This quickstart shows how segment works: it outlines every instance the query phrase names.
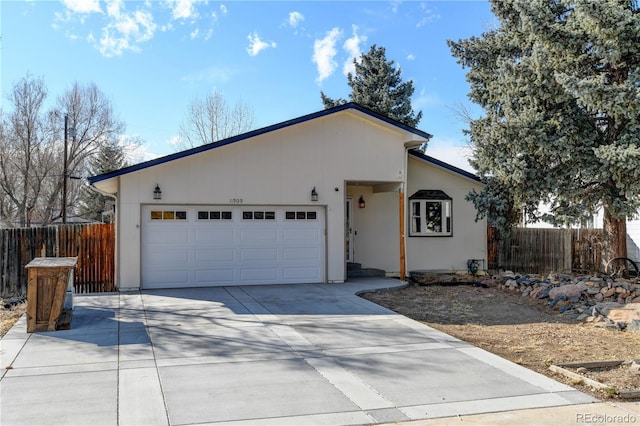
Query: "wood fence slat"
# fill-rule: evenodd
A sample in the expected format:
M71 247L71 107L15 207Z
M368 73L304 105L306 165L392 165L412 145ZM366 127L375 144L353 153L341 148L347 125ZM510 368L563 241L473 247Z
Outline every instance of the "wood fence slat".
M44 227L0 229L0 296L4 298L16 298L26 296L28 274L24 266L36 257L78 257L78 266L75 273L75 292L80 293L117 291L114 280L114 255L115 249L114 228L113 224L90 224L86 225L63 225Z
M515 272L530 273L568 272L572 270L591 271L601 271L602 235L602 229L562 229L540 228L514 228L509 238L505 239L499 239L497 230L489 227L487 231L487 262L489 270L511 270Z

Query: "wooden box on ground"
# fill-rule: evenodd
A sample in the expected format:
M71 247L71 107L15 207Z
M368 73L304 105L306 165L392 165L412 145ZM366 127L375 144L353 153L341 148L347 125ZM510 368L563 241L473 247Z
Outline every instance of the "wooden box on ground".
M27 332L44 331L54 331L60 329L69 329L72 315L73 283L74 269L77 263L77 257L45 257L34 259L24 267L28 270L27 309Z

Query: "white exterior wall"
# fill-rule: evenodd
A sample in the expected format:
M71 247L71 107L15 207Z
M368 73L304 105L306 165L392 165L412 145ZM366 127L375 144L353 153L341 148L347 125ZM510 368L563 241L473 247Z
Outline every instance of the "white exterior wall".
M472 202L465 201L465 197L471 189L481 190L483 184L419 159L410 156L408 162L408 187L406 193L407 198L419 190L423 189L443 191L452 198L452 227L453 235L449 237L413 237L406 233L407 249L407 270L445 270L450 271L467 270L467 259L484 259L484 267L487 268L486 233L486 220L475 222L476 212ZM405 222L409 225L408 207Z
M640 262L640 220L636 219L631 219L627 221L627 257L631 259L637 263Z
M120 176L118 200L118 235L117 272L119 288L123 290L140 288L141 234L140 224L141 204L229 204L238 199L248 205L321 205L326 207L327 235L327 282L342 282L345 277L345 244L344 213L346 181L369 181L402 182L404 178L404 142L416 137L398 128L379 124L352 111L344 111L269 132L248 139L126 174ZM376 204L387 205L386 194L376 194L368 198L367 209L373 210ZM153 190L158 183L162 191L162 200L153 200ZM310 192L314 186L319 194L319 202L310 202ZM113 186L113 182L105 181L96 183L97 188ZM379 258L387 258L387 254L381 254Z
M353 200L353 229L358 234L354 236L354 262L359 263L365 268L372 268L381 269L389 273L397 273L400 269L399 198L398 192L374 192L374 186L361 185L349 187L347 193ZM365 199L366 205L364 209L358 208L358 201L361 195Z

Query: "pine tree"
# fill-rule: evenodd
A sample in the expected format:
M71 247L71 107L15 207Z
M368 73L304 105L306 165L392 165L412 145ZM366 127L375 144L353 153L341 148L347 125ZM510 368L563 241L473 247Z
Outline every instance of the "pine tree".
M604 208L604 242L603 258L626 257L626 217L635 216L640 204L640 15L636 2L627 0L492 0L492 9L500 23L499 27L476 37L448 44L462 66L469 69L467 79L471 86L470 98L484 109L485 116L471 122L468 131L474 152L471 162L487 185L482 192L472 192L469 196L479 210L480 216L502 212L503 223L507 228L513 221L517 210L522 209L528 220L534 221L543 217L538 209L540 202L551 203L551 218L557 223L580 222L581 217L590 215L599 208Z
M104 221L110 222L113 218L109 215L105 217L103 213L112 211L114 203L113 199L99 193L87 186L82 188L79 210L81 216L85 218L101 222ZM125 155L122 146L115 142L104 144L99 151L89 160L89 174L96 175L106 173L119 169L126 166Z
M360 61L354 59L355 75L347 74L348 84L352 89L349 100L411 127L416 127L422 117L422 112L415 113L412 108L411 97L414 92L413 81L402 82L401 70L394 66L394 61L387 61L384 47L377 47L373 45L368 52L360 56ZM321 91L321 99L326 109L348 102L341 98L335 100L328 97Z

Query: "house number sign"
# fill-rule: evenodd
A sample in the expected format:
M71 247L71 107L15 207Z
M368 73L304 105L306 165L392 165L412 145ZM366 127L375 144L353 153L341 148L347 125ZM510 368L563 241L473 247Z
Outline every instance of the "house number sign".
M230 201L231 204L241 204L245 201L241 198L231 198Z

